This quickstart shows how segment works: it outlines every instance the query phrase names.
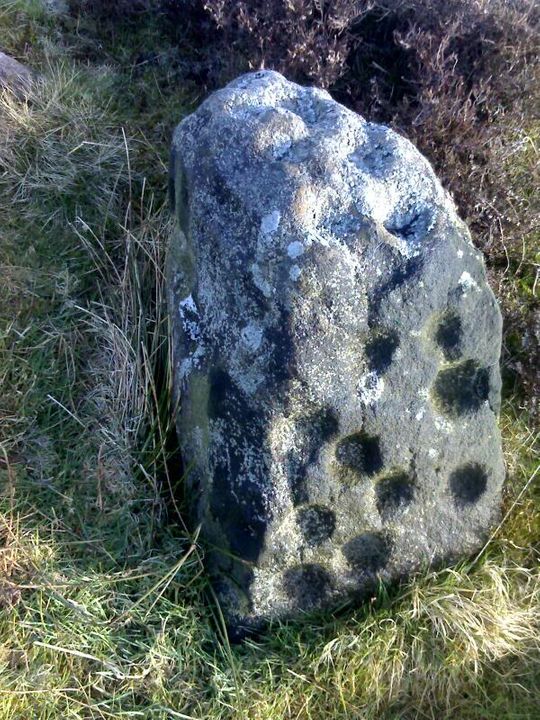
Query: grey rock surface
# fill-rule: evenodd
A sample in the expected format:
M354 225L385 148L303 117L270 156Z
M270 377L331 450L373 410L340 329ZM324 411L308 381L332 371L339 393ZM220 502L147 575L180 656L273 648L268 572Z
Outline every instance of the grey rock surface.
M24 65L5 53L0 52L0 88L8 89L21 99L25 98L28 94L34 77L32 72Z
M429 164L409 142L386 127L369 123L316 88L299 87L273 71L244 75L210 97L176 128L172 150L171 197L178 222L169 246L168 289L172 327L178 435L187 471L194 524L201 523L209 567L231 628L257 628L273 618L289 618L366 596L379 582L401 578L423 567L448 563L481 547L498 514L504 470L497 420L500 396L501 315L486 279L482 258Z

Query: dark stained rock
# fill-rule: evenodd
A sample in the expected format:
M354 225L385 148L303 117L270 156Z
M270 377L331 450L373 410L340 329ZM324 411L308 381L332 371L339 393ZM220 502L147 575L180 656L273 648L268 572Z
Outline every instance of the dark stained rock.
M427 566L470 554L481 546L498 514L504 471L497 420L500 397L501 316L486 281L483 260L429 164L408 141L386 127L371 124L332 100L326 92L289 83L278 73L264 71L243 76L209 98L176 129L172 150L171 197L177 220L168 258L168 288L174 351L175 391L180 400L177 427L188 478L194 525L201 522L210 571L231 628L258 628L270 619L295 617L303 612L334 607L373 588L380 580L390 581Z

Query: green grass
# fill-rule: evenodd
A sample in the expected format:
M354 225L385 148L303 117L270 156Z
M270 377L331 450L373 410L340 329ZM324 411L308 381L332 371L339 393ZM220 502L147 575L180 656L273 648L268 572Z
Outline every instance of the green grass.
M508 470L504 521L480 556L451 570L425 574L392 591L381 590L367 606L274 627L260 640L229 647L202 567L202 548L183 528L180 478L175 473L171 420L167 327L163 293L163 256L170 226L165 196L170 132L197 99L196 88L164 82L165 69L133 68L133 46L148 39L119 34L106 50L107 65L87 61L93 39L78 27L53 21L36 2L0 2L0 26L4 48L39 69L43 76L26 104L4 92L0 100L0 216L2 281L0 295L0 720L116 718L247 718L251 720L381 718L533 719L539 716L540 652L538 551L540 536L540 490L534 476L538 463L538 438L518 395L506 398L501 419Z

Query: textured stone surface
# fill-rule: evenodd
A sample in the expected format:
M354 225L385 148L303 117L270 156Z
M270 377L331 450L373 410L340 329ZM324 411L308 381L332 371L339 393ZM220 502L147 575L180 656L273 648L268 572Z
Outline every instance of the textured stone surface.
M480 547L496 517L504 474L497 420L500 392L499 360L502 318L486 281L482 259L427 161L404 139L385 127L369 124L318 89L298 87L273 71L245 75L213 95L177 127L172 151L171 196L178 221L169 249L168 284L174 347L175 386L180 398L178 432L189 481L194 523L201 522L210 570L231 627L258 627L270 618L291 617L365 595L378 581L395 579L427 565L449 562Z
M0 89L4 88L8 89L21 99L27 96L31 86L33 78L32 72L26 67L13 58L0 51Z

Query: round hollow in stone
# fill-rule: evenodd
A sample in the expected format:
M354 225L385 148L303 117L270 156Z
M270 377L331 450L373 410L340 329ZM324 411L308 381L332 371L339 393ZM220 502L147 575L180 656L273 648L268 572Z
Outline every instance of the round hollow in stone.
M380 471L383 467L383 463L380 448L379 438L375 436L370 436L362 432L358 432L350 435L342 439L337 443L335 455L338 462L343 466L359 474L371 476Z
M464 507L476 503L485 492L487 488L488 476L484 467L477 463L469 463L459 467L451 473L449 480L449 486L455 502L457 506Z
M409 475L405 472L397 472L382 478L378 481L375 488L377 507L379 513L383 520L388 520L405 508L411 503L414 497L414 484Z
M448 311L439 319L435 332L435 340L447 360L458 360L461 354L461 348L463 333L461 318L456 312Z
M392 544L387 535L381 532L366 532L355 537L346 543L343 547L343 553L348 563L354 570L369 573L375 573L383 569L388 563L392 549Z
M308 609L318 605L326 598L331 591L332 587L332 580L330 575L326 569L321 565L316 563L307 563L290 568L284 573L283 580L283 585L285 592L289 598L295 602L299 607Z
M435 404L441 412L452 417L457 417L477 411L484 401L488 400L490 389L488 368L482 367L476 360L469 359L451 366L440 371L436 377L432 392Z
M297 522L304 539L309 546L316 546L321 544L332 537L336 526L336 520L334 511L326 507L319 505L311 505L298 510L297 517Z

